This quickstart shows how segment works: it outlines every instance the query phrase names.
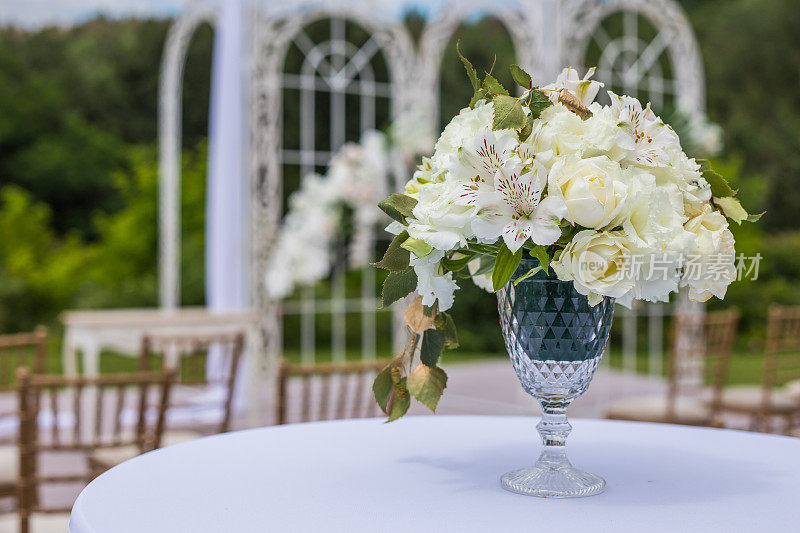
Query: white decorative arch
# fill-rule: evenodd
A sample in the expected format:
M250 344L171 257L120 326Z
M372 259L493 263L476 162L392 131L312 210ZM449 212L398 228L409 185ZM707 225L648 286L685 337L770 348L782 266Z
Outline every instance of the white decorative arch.
M619 74L625 79L626 89L648 81L650 66L657 66L657 60L664 51L669 55L673 71L672 89L678 108L687 113L702 113L705 109L705 82L701 56L694 34L682 8L673 0L568 0L564 2L561 33L564 37L564 57L569 64L586 66L584 59L590 40L596 38L605 51L631 51L637 58ZM624 35L613 37L603 36L601 25L604 19L615 13L623 13L625 17ZM637 14L647 18L658 33L649 43L640 43L635 22ZM598 68L597 79L608 81L602 78L605 73ZM647 45L640 51L641 44Z
M495 17L504 24L512 40L519 64L528 70L538 82L552 79L564 65L583 65L587 45L605 18L618 11L640 14L648 19L658 31L658 38L642 47L639 66L645 65L657 53L668 52L674 76L674 92L678 107L687 112L703 111L705 98L702 62L691 28L679 5L673 0L443 0L425 7L429 19L416 43L402 22L402 0L248 0L247 5L249 32L247 64L249 83L248 163L250 188L250 289L254 306L258 309L267 362L281 353L283 303L269 299L262 277L283 213L283 166L287 154L283 151L282 92L287 82L283 72L287 50L309 23L323 19L347 20L359 25L371 35L367 50L348 46L340 34L328 43L304 43L308 69L293 80L299 86L316 83L325 69L324 55L343 45L344 57L362 71L374 51L381 50L389 71L388 92L391 116L396 118L409 109L419 109L434 130L438 129L439 75L444 50L460 24L479 14ZM179 269L180 115L181 77L189 40L199 23L216 21L215 0L195 0L170 30L163 58L160 103L161 190L160 195L160 290L162 307L177 307L179 302ZM339 311L352 304L358 312L369 312L375 301L364 292L361 299L350 303L340 293L324 304ZM308 166L325 165L326 158L300 153L295 158ZM643 67L628 75L634 83L641 83ZM332 153L344 139L330 145Z
M163 53L160 78L158 115L159 155L159 289L161 307L171 309L179 308L180 300L180 195L182 128L182 80L189 45L196 30L204 23L215 24L217 15L216 4L209 2L193 2L189 8L169 29Z

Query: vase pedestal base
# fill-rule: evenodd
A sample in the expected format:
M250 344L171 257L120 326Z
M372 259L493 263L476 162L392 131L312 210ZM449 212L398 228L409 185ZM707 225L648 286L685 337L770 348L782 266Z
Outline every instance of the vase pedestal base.
M603 492L606 486L605 480L599 476L579 470L570 465L554 467L537 464L533 466L506 473L501 478L501 486L505 489L519 494L549 498L568 498L592 496Z

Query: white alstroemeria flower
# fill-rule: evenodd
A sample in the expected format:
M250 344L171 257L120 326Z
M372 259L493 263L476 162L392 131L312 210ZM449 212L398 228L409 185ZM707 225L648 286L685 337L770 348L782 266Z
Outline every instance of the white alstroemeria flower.
M443 182L427 184L420 189L417 204L412 211L413 219L408 219L409 224L407 230L410 236L424 241L431 246L439 250L450 250L466 244L467 239L472 236L471 224L474 208L457 203L458 197L461 191L460 183L453 180L447 180Z
M521 164L511 165L496 172L494 183L495 191L482 195L477 205L477 217L472 223L472 229L478 238L492 243L501 235L508 249L515 253L530 237L534 244L546 246L552 244L560 237L561 231L558 222L567 216L568 212L562 198L551 196L541 199L547 180L547 172L544 165L534 160L530 171L522 173L524 168Z
M451 177L462 182L458 201L464 205L474 206L480 194L494 190L494 175L500 170L514 157L514 150L519 144L516 136L509 134L508 130L494 131L489 127L481 129L475 136L465 140L463 145L452 159L448 169Z
M552 137L550 131L541 120L537 119L534 123L531 134L525 141L520 143L516 149L516 153L518 157L524 165L529 165L535 159L544 165L548 169L553 160Z
M569 213L568 220L585 228L600 229L618 224L620 219L626 215L629 208L627 204L628 185L622 180L622 171L619 164L605 156L600 156L584 159L574 155L559 158L555 161L548 175L548 190L551 195L563 198Z
M424 258L419 258L411 254L410 264L414 269L418 280L417 291L422 297L422 305L431 306L438 300L439 304L438 309L443 312L452 307L454 300L454 293L458 288L451 271L441 275L439 262L444 256L444 252L440 250L434 250Z
M626 160L647 167L660 167L669 165L669 159L666 149L670 147L680 146L678 137L672 128L664 123L652 110L649 103L644 109L640 101L635 98L627 96L619 96L609 91L612 102L611 109L619 128L616 141L617 145L623 150L627 152Z
M580 77L577 70L571 67L566 67L558 76L555 82L545 86L541 89L547 92L552 102L558 101L559 91L566 89L580 100L583 104L587 106L593 102L598 92L605 84L591 79L596 69L594 67L589 69L583 78Z

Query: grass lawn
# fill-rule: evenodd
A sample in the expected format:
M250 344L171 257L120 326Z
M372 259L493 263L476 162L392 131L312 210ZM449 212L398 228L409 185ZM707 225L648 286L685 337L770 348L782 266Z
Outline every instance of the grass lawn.
M763 365L762 353L754 353L741 350L733 352L729 367L728 384L760 384ZM493 359L506 359L508 355L504 352L467 352L458 349L445 351L442 356L442 365L452 364ZM101 357L101 373L129 372L137 370L137 359L108 352L104 352ZM47 372L61 373L61 338L54 335L50 338L47 360ZM622 368L622 355L620 350L612 349L609 355L611 368ZM637 355L637 372L647 373L648 355L644 350ZM300 350L291 350L286 352L287 360L298 364L301 360ZM317 362L331 361L331 350L318 350L317 355ZM362 355L360 350L348 350L346 354L347 360L360 360ZM662 358L662 365L666 372L666 359ZM158 364L158 358L153 358L154 364Z

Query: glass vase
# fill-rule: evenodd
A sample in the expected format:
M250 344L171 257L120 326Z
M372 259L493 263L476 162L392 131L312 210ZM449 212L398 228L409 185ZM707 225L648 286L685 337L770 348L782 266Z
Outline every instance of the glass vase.
M606 484L601 477L580 470L572 466L565 453L566 439L572 428L565 413L571 402L585 392L598 366L608 339L613 313L613 299L607 297L595 306L589 305L587 298L576 291L572 282L559 281L550 269L549 276L542 271L515 284L516 280L539 264L537 260L523 259L509 283L497 292L499 316L506 347L523 389L538 401L542 410L542 417L537 427L544 446L536 465L504 474L500 484L507 490L521 494L552 498L580 497L594 495L603 491Z

